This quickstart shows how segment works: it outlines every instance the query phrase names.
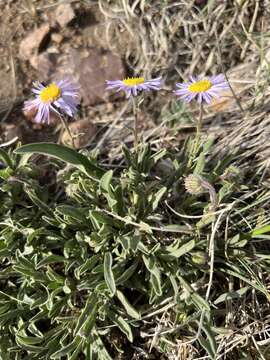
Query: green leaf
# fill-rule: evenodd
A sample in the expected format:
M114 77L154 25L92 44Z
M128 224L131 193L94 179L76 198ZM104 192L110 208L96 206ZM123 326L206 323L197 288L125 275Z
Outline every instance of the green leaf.
M77 321L77 322L76 326L74 330L74 334L76 335L80 333L84 326L86 326L87 330L89 327L89 322L88 324L89 318L91 319L93 314L97 313L96 312L97 301L97 297L95 293L93 291L92 293L89 297L84 308L81 313ZM93 326L93 324L90 325Z
M116 283L120 285L124 285L125 282L133 275L136 270L139 263L139 259L140 258L136 257L132 265L124 271L116 281Z
M229 246L239 248L239 247L243 247L247 244L248 240L247 237L249 236L246 234L236 234L236 235L229 239L228 242Z
M109 317L119 328L127 337L130 342L133 342L133 336L131 328L127 322L119 315L115 313L110 310L109 309L107 313Z
M198 339L200 343L208 353L208 354L212 360L216 360L217 346L215 338L215 337L210 327L207 323L203 323L202 325L202 329L205 333L207 337L206 338L206 339L201 336L200 335ZM198 327L199 325L199 321L197 321Z
M208 340L209 339L206 339L201 336L199 336L198 340L201 346L206 350L208 354L210 359L213 360L215 360L216 359L215 354L212 349L211 344Z
M160 271L156 264L156 258L153 256L148 257L144 255L143 256L143 260L145 264L146 267L151 274L150 279L151 284L153 288L153 289L157 296L161 296L162 295L161 278Z
M89 211L89 216L92 221L93 218L94 222L97 222L97 224L106 224L112 226L119 226L119 221L115 219L113 219L108 215L104 213L101 211L95 210L91 210L93 211Z
M198 294L184 278L178 274L177 275L177 276L179 279L184 288L188 293L192 302L193 302L200 311L203 307L207 312L210 312L211 311L210 306L206 300Z
M196 166L194 170L194 174L198 174L198 175L202 174L203 171L205 166L205 155L202 153L201 153L198 158Z
M246 293L250 288L250 286L246 286L238 290L231 292L227 292L220 295L214 302L215 305L222 303L222 302L234 299L240 299L243 295L247 294Z
M34 144L25 145L15 150L15 153L19 154L23 154L28 153L35 154L35 153L53 157L60 160L64 162L72 165L77 168L83 172L88 176L96 178L96 174L99 177L103 175L104 171L93 163L85 156L70 148L62 145L51 143L32 143Z
M137 250L138 244L141 239L140 233L139 232L135 230L136 231L132 233L128 233L123 236L121 236L120 235L119 240L124 249L126 250L135 252Z
M133 164L133 158L131 153L127 146L123 144L122 147L123 152L127 162L128 166L132 166Z
M93 328L95 324L96 319L97 311L98 304L96 302L93 306L89 315L85 321L83 325L83 326L80 331L80 335L82 335L86 338L88 338L90 335Z
M188 227L184 225L170 224L171 225L167 225L162 228L163 231L175 233L184 233L189 234L193 232L193 231L188 228Z
M11 159L9 155L1 148L0 149L0 159L4 162L6 166L11 167L9 168L13 169L13 164Z
M161 296L162 295L162 291L161 282L160 273L158 269L156 267L156 272L152 272L150 277L150 281L157 296Z
M41 343L43 340L43 338L27 336L23 336L19 334L17 334L16 337L20 342L21 343L23 343L29 345L33 345Z
M260 235L270 232L270 225L268 225L258 228L254 229L251 234L252 237L259 235Z
M71 218L75 219L80 222L86 223L87 224L88 222L86 218L86 214L83 210L73 206L67 205L61 205L56 207L56 211L62 215L71 217Z
M43 348L44 347L34 345L39 343L43 340L42 339L33 337L25 337L17 335L16 337L16 341L18 345L24 349L29 351L32 353L39 353Z
M203 146L203 150L204 154L208 153L213 145L215 141L215 138L213 137L209 137L206 141Z
M110 170L108 171L101 177L100 182L100 189L106 191L104 192L109 192L111 191L110 186L111 181L113 176L113 172L114 171Z
M166 192L167 191L167 187L163 186L160 190L159 189L155 195L154 194L154 199L152 205L152 209L155 210L156 210L161 199Z
M154 160L154 164L155 163L166 155L167 151L166 149L160 149L160 150L156 152L156 153L151 156L151 160L152 159Z
M118 290L117 289L116 294L117 297L124 307L128 315L132 316L131 317L139 320L141 317L140 313L138 313L136 309L132 306L126 298L123 293Z
M10 177L11 176L14 174L14 170L13 170L9 167L7 167L3 169L0 169L0 178L4 180L8 180Z
M114 295L116 291L116 287L114 277L112 270L112 263L113 261L111 253L107 252L106 252L104 256L104 278L109 290L110 290L112 296L114 296Z
M100 255L92 255L91 258L87 259L87 261L83 264L77 268L75 269L74 273L76 278L79 279L80 279L80 276L84 274L86 272L92 270L99 260Z
M242 274L238 272L239 270L240 269L236 270L235 268L232 264L231 266L234 270L229 269L220 267L220 271L224 272L228 274L238 278L242 280L251 286L264 294L268 300L270 300L270 296L269 293L264 284L258 281L256 280L258 279L251 278L251 279L247 277Z
M53 213L49 206L43 201L42 200L38 195L35 190L28 185L25 185L24 189L27 194L34 204L41 210L48 215L53 215Z
M95 348L94 352L98 351L98 356L94 356L90 358L84 359L87 360L113 360L109 354L100 336L96 333L95 328L93 332L94 334L94 344L93 348ZM90 337L89 342L89 343L93 344L93 341Z
M184 244L178 248L176 247L178 246L168 246L166 249L169 251L170 255L174 256L174 257L178 258L191 251L195 246L195 240L192 240Z
M68 260L64 257L59 255L50 255L45 257L37 264L36 268L38 269L43 266L46 265L54 263L58 263L67 261Z
M84 340L80 338L82 337L76 336L73 341L67 345L63 347L62 348L51 355L51 359L59 359L65 356L66 356L72 352L76 347L80 346L80 343Z
M79 356L80 351L81 352L83 344L83 341L81 341L78 345L76 349L75 349L71 355L68 355L68 360L78 360Z

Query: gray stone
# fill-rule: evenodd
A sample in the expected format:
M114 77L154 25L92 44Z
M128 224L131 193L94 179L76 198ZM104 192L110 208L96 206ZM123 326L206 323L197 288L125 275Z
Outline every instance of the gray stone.
M71 4L62 4L58 6L55 13L56 20L61 27L63 28L69 24L75 17L75 14Z
M32 56L36 56L41 45L44 40L49 33L51 27L47 24L45 24L30 33L27 37L23 39L19 47L19 55L22 60L27 60L31 61Z

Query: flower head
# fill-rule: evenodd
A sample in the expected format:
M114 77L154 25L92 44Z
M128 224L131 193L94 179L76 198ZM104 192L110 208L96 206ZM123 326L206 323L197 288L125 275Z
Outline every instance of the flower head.
M184 181L185 185L185 188L187 192L193 195L197 195L203 192L202 181L201 177L199 175L191 174L187 176Z
M35 95L35 98L31 100L25 101L24 105L24 109L27 113L32 110L36 110L35 122L40 123L50 123L50 112L53 111L57 113L62 112L66 114L71 117L75 115L80 100L79 91L79 87L75 84L69 80L65 79L50 83L49 85L45 86L38 82L35 82L32 91Z
M159 90L161 86L161 77L149 80L145 80L145 78L143 77L137 77L135 78L129 78L122 80L106 81L107 85L107 90L112 89L116 89L117 92L122 90L126 93L127 99L131 96L137 96L138 92L141 91Z
M190 76L190 81L185 83L177 83L176 86L178 88L174 93L180 96L180 100L181 99L188 103L195 98L201 104L204 100L206 103L210 103L213 97L219 97L221 92L230 88L223 74L215 76L207 77L200 76L196 78Z

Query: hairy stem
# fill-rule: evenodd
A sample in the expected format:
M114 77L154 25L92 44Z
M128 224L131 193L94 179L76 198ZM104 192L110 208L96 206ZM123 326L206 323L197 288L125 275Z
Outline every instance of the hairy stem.
M133 96L132 98L133 106L134 122L134 145L135 151L137 151L138 145L138 109L136 100Z
M199 108L199 115L198 117L196 131L196 135L194 143L192 150L192 155L190 159L190 164L191 164L193 160L196 155L200 145L200 141L202 125L203 115L203 105L201 101Z
M203 111L203 105L201 101L199 108L199 115L197 123L197 127L196 134L197 140L199 140L201 132L202 125Z
M69 136L71 140L72 146L75 150L75 144L74 139L72 135L67 122L64 116L63 116L59 114L61 120L63 125Z
M209 182L205 180L201 177L200 178L201 182L201 186L206 190L208 191L210 196L211 206L210 211L214 211L213 212L216 210L218 203L217 195L215 189Z

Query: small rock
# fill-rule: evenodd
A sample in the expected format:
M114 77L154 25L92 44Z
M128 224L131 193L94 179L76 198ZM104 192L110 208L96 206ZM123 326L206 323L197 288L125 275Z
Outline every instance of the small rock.
M48 47L46 52L50 54L59 54L59 50L57 46L50 46Z
M40 77L41 78L46 81L54 74L55 68L57 61L57 54L45 52L41 53L41 54L34 56L30 59L30 62L33 68L37 70Z
M71 5L69 4L62 4L57 7L55 15L56 16L56 20L58 23L62 28L69 24L75 17L75 14Z
M106 80L115 80L125 78L125 70L122 61L120 57L110 52L101 53L99 50L92 50L90 54L86 57L81 56L80 52L73 49L71 52L71 63L70 67L73 71L74 78L77 78L81 88L81 92L85 105L94 105L104 101L109 94L106 91Z
M22 40L19 47L19 56L24 60L30 60L33 56L37 54L40 47L41 47L42 43L46 37L49 33L50 29L50 27L48 24L44 24L44 25L30 33L27 37Z
M60 43L63 41L63 37L62 35L57 33L53 33L51 36L52 41L53 41L59 44Z
M85 105L96 105L102 103L108 99L108 96L113 96L114 99L123 96L123 92L117 94L113 92L106 91L106 80L112 80L123 79L125 76L125 69L121 58L109 51L104 52L96 49L92 49L91 52L83 50L76 50L73 48L67 53L63 53L59 54L46 52L40 54L33 57L31 61L32 66L36 69L41 80L47 82L57 79L70 78L80 85L80 91Z
M215 112L220 112L229 111L236 107L237 103L235 98L230 88L229 90L225 90L220 93L221 96L218 98L213 98L211 102L208 106L209 109ZM245 87L246 83L234 83L230 81L230 83L232 87L235 94L236 94L238 98Z
M1 134L4 140L4 142L7 142L13 140L14 138L18 138L19 142L23 142L24 138L24 133L23 128L21 125L17 124L6 124L1 127Z
M94 135L95 135L97 130L95 125L93 123L86 119L82 120L79 120L69 124L69 128L72 135L74 139L74 144L76 149L84 148L90 144ZM62 143L65 144L71 145L71 140L69 135L66 129L63 133L61 140Z

